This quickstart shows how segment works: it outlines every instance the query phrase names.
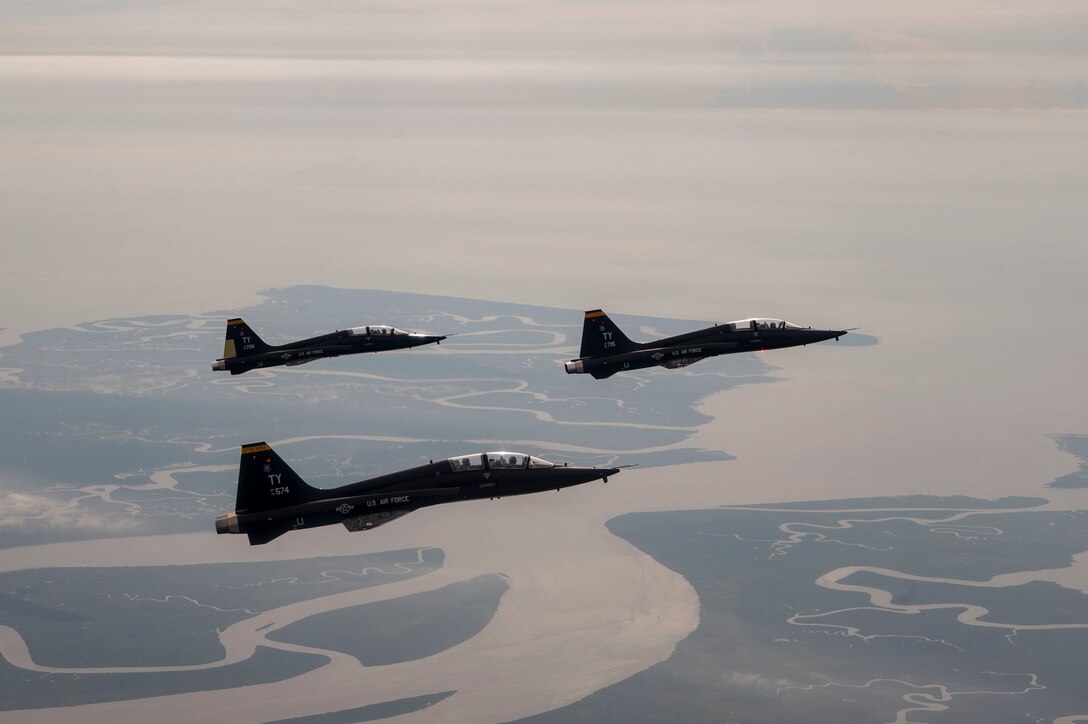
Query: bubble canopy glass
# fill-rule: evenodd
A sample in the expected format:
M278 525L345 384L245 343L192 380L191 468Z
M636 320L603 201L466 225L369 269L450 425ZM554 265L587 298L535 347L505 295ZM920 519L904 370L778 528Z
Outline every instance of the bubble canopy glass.
M756 329L803 329L803 327L780 319L770 318L749 318L728 323L728 326L735 330Z
M369 325L371 326L355 327L347 329L350 336L391 336L398 335L407 336L409 333L405 331L391 326L383 325Z
M535 469L556 467L553 463L536 457L521 453L499 451L455 456L448 459L452 470L456 472L489 469L493 470L506 469Z

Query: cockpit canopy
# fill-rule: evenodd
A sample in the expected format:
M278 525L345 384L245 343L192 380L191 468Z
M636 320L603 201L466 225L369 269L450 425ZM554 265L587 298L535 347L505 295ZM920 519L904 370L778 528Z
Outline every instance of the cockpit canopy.
M782 329L804 329L799 326L780 319L768 318L752 318L728 323L727 326L733 330L743 331L745 330Z
M350 336L391 336L395 335L402 336L406 336L410 334L403 330L387 325L371 325L369 326L354 327L347 330Z
M535 469L556 467L553 463L536 457L521 453L501 451L457 456L448 459L453 472L459 472L486 469L494 470L501 469Z

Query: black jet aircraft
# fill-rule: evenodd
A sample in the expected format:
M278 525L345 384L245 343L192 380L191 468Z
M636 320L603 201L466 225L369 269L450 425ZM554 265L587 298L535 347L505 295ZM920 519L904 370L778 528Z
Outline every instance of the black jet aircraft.
M351 532L369 530L423 507L458 501L526 494L567 487L610 477L620 472L620 468L605 468L561 466L527 454L503 451L462 455L328 490L317 489L306 484L264 441L242 446L235 511L216 519L216 533L248 534L250 545L264 544L289 531L341 523Z
M843 336L850 330L827 330L802 327L779 319L755 318L715 325L708 328L650 342L640 343L631 341L602 310L586 310L579 358L565 363L566 372L570 374L588 373L597 379L607 378L619 372L657 366L680 368L717 355L805 345Z
M343 355L404 349L432 343L438 344L445 336L411 333L387 325L374 325L349 328L283 345L268 345L239 317L227 321L223 357L213 362L212 369L216 371L230 371L233 376L252 369L284 365L290 366L303 364L319 359Z

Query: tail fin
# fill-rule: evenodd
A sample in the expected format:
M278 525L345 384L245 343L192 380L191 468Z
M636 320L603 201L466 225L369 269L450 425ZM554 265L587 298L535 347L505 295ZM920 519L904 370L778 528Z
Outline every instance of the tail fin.
M605 355L620 354L634 349L639 346L628 338L601 309L585 311L583 331L581 344L580 357L588 357Z
M239 471L236 512L243 513L261 512L311 501L319 498L319 491L306 484L264 441L242 446Z
M271 351L272 347L268 345L247 325L242 318L232 318L227 321L223 358L226 359L254 355Z
M265 544L291 530L292 526L289 524L280 524L262 528L249 530L247 534L249 539L250 545L260 545Z

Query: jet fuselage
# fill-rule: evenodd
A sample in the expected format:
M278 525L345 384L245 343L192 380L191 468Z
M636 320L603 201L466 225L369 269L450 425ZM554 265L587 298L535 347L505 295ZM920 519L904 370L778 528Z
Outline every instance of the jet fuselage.
M603 479L621 471L617 468L560 466L526 454L509 452L475 453L442 460L332 489L322 490L308 486L265 442L243 446L240 464L236 510L215 520L217 533L247 533L252 544L264 543L288 531L341 523L351 531L368 530L422 507L457 501L520 495L562 488Z
M216 371L230 371L232 375L241 374L249 370L284 365L290 366L304 364L318 359L335 357L343 355L396 350L441 342L446 336L407 332L387 325L362 326L333 332L282 345L267 345L240 317L228 321L223 357L213 363L212 369Z
M849 331L803 328L778 319L753 319L719 325L650 342L641 343L633 342L600 310L586 311L580 357L564 364L568 374L587 373L600 380L619 372L657 366L672 368L683 367L706 358L726 354L800 346L838 338Z

